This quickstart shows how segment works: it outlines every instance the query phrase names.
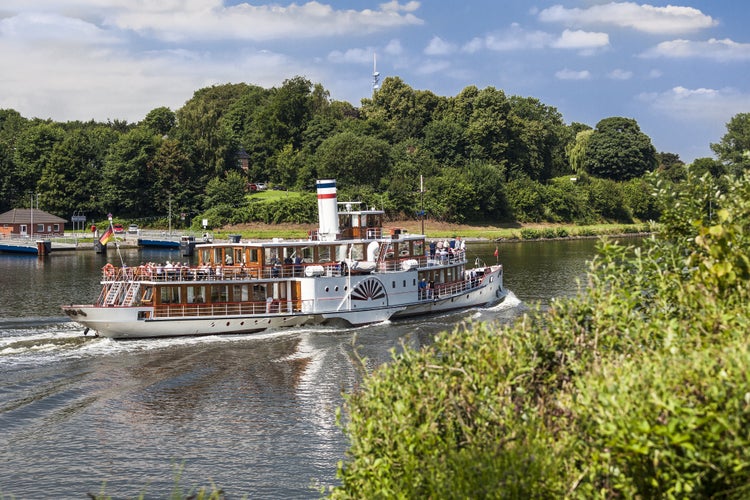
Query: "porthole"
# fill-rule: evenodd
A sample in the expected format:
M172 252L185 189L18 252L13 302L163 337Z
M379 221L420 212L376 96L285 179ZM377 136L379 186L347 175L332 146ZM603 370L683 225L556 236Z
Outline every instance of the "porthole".
M329 292L329 288L327 285L324 290L326 291L324 292Z
M335 286L334 291L337 292L339 291L339 287L337 286Z

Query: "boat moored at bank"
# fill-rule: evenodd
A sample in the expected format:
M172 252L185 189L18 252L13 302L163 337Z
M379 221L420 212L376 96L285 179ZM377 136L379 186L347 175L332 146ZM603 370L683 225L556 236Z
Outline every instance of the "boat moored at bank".
M360 202L338 202L335 180L318 180L317 185L319 227L302 240L237 241L196 244L197 261L195 265L175 263L107 266L102 270L101 293L94 304L62 306L63 311L73 320L105 337L118 338L143 338L171 336L248 333L293 326L321 324L361 325L399 318L494 304L503 300L507 292L503 285L503 270L500 264L486 265L478 259L470 267L464 240L430 241L424 236L383 227L384 211L364 208Z

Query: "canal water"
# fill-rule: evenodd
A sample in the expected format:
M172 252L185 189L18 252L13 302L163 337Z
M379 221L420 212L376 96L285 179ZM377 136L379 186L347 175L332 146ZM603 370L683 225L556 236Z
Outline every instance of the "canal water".
M233 498L319 498L319 489L334 485L337 461L344 459L347 442L336 422L336 409L342 405L342 394L356 388L363 373L391 360L391 350L428 345L436 333L468 320L509 322L533 303L548 304L551 299L574 294L595 252L595 240L500 243L498 259L504 264L506 287L512 292L504 303L494 307L356 328L301 328L251 335L124 341L82 336L82 328L61 315L60 304L92 302L99 292L100 269L108 260L119 264L120 256L111 248L108 257L86 251L57 253L43 258L0 253L0 498L81 498L104 491L112 497L166 498L178 486L185 495L194 487L215 484ZM121 256L130 266L145 261L186 260L176 251L128 249ZM495 243L469 243L468 254L493 264Z

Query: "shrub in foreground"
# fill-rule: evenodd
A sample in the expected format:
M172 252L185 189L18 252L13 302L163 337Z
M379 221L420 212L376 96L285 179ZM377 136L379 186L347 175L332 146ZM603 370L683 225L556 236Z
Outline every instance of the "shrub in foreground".
M437 337L434 344L417 352L406 349L366 380L362 390L348 396L346 432L351 443L347 459L338 466L342 485L331 490L331 498L425 497L440 498L640 498L746 498L750 493L750 354L746 345L750 322L748 294L750 287L750 178L731 182L719 197L705 192L700 179L690 179L680 190L660 193L667 212L661 234L637 249L602 240L584 287L576 297L556 301L543 313L534 309L512 325L474 324Z

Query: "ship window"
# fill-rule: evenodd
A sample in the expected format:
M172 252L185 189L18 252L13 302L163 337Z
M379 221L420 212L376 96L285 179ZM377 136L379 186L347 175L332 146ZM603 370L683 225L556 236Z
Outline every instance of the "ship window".
M396 282L394 281L392 281L392 288L394 288L395 290L396 286Z
M267 296L267 285L253 285L253 301L264 301Z
M248 285L232 285L232 301L249 301L249 292Z
M271 265L277 263L282 263L279 257L278 248L266 248L264 257L266 265Z
M339 291L339 287L337 285L334 289L334 291L338 292Z
M352 245L351 258L354 260L363 260L364 258L364 245Z
M259 261L258 254L258 249L254 248L248 250L249 260L249 262L253 263L257 263Z
M228 302L228 286L224 285L215 285L211 287L211 303L222 302Z
M244 262L243 255L243 249L241 248L234 248L233 251L234 255L233 257L233 261L234 265L239 265Z
M165 286L160 288L160 303L165 304L180 303L180 287L176 286Z
M201 303L205 302L205 293L204 286L188 286L186 289L186 295L187 299L186 302L191 303Z
M425 255L425 248L424 241L420 240L418 241L413 242L413 246L412 253L415 256L421 256Z
M202 249L201 248L199 258L200 256L200 263L204 264L210 262L210 249Z
M403 283L402 285L405 289L406 285L406 280L403 280Z
M342 261L348 258L348 246L346 245L338 245L336 248L336 261Z
M330 262L331 260L331 247L329 246L323 246L318 248L318 262L324 263L326 262Z
M324 292L329 292L329 287L326 286L324 290L326 291Z

